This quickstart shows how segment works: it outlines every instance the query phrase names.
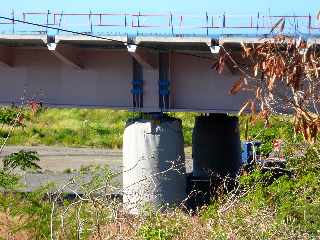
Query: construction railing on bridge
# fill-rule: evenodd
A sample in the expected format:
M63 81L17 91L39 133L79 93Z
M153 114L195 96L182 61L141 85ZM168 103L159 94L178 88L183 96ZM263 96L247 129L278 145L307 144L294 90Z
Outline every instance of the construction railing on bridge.
M93 12L85 13L76 13L54 12L49 11L45 12L31 12L15 13L13 10L10 16L10 20L0 21L0 32L13 33L29 32L38 33L48 33L48 27L63 28L70 29L74 31L97 33L111 33L109 32L128 34L145 34L149 33L158 34L169 34L173 35L182 34L190 34L207 35L223 33L261 34L268 33L277 22L282 18L285 22L284 32L292 34L300 33L307 34L319 34L320 26L315 17L308 15L303 15L265 16L258 13L255 15L235 15L223 14L219 15L206 13L202 15L181 14L171 13L164 14L128 13L97 13ZM21 20L25 22L43 25L43 27L17 22L17 20Z

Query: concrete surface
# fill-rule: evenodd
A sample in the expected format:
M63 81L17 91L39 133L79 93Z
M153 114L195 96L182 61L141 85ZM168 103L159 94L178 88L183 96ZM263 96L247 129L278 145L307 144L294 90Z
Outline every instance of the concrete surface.
M210 48L212 44L217 44L219 40L208 37L176 37L140 36L130 39L130 44L138 44L140 48L135 55L129 53L125 42L129 39L125 36L106 36L102 39L84 36L66 35L58 35L47 43L46 35L0 35L0 66L1 73L0 80L2 84L0 91L0 105L21 104L21 99L38 101L49 107L84 107L125 109L143 112L160 112L159 101L159 74L163 72L158 66L151 69L143 67L143 102L143 108L134 108L131 94L133 75L133 58L151 62L159 63L158 52L166 52L169 56L167 79L170 83L170 103L166 111L232 112L238 112L249 94L243 93L230 96L229 90L235 81L239 79L239 74L226 69L220 76L212 67L217 55L211 53ZM240 39L235 39L233 50L240 51ZM225 37L224 41L233 42ZM154 54L145 54L150 51Z

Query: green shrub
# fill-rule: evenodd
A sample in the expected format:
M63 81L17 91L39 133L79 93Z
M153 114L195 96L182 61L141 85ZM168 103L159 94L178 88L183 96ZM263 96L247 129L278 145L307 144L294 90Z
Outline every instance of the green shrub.
M170 240L179 235L180 231L185 227L184 219L180 215L175 213L167 214L161 214L157 212L149 211L146 218L143 223L138 230L137 233L140 238L144 240Z
M0 170L0 189L9 190L13 190L18 185L19 177L15 175L10 174L7 172L3 170Z
M12 124L16 118L19 111L19 109L17 108L10 108L6 107L4 108L0 108L0 123L5 124Z
M249 138L246 140L259 140L262 142L261 149L262 154L267 155L271 152L273 148L272 144L275 139L280 139L284 140L286 144L297 144L302 142L303 138L301 134L294 134L294 127L291 118L287 117L276 116L272 116L269 121L269 126L265 126L264 120L259 119L251 123L249 122L248 130L247 134L245 133L246 125L250 116L240 116L240 130L242 139Z
M20 198L20 203L15 207L18 207L16 214L22 216L28 216L28 221L24 222L21 227L20 225L21 230L27 230L32 233L34 239L48 239L50 235L50 230L51 212L52 204L48 201L45 200L46 194L48 190L46 187L44 187L36 191L21 195ZM52 219L56 222L58 219Z
M50 239L51 229L51 215L53 225L54 239L88 239L97 227L110 221L111 210L112 201L108 202L101 202L101 198L96 198L94 190L102 186L105 186L106 182L112 181L113 174L107 166L103 167L91 167L84 169L75 178L75 182L81 186L81 191L87 194L92 191L91 195L84 196L85 200L81 201L77 198L74 200L63 200L62 196L58 198L52 213L52 200L59 196L50 193L54 189L49 185L32 192L24 193L12 191L0 192L0 213L5 213L8 219L21 219L9 228L12 235L18 232L25 231L30 237L27 239ZM15 184L17 180L7 173L0 171L0 184L6 185ZM64 215L64 228L61 227L61 216ZM1 178L3 172L6 178ZM5 190L16 190L16 188L8 189ZM82 230L79 233L79 224ZM91 199L96 199L96 201L91 201Z
M3 107L1 108L0 109L0 124L4 124L9 125L13 124L17 117L19 113L20 113L25 120L30 120L30 113L29 109L25 108L11 107ZM18 122L17 125L18 125L22 123Z
M7 138L7 137L9 134L9 132L5 130L0 129L0 138Z
M288 167L292 172L276 178L273 172L265 172L257 169L250 173L240 177L239 182L239 190L235 198L234 193L223 195L214 203L202 211L202 217L213 222L212 227L212 235L213 239L228 239L230 232L235 234L237 238L242 239L273 239L306 238L315 239L320 236L320 167L319 163L320 157L320 146L313 146L308 149L302 157L295 157L288 160Z
M35 162L39 162L40 160L37 153L34 151L30 151L20 150L19 152L11 154L3 158L3 169L6 170L13 170L18 167L22 170L24 171L28 169L38 169L42 168Z
M276 180L273 184L268 187L268 191L270 195L270 203L273 205L277 212L277 220L280 222L285 222L291 226L295 230L304 231L308 233L312 236L320 235L320 167L319 163L320 157L320 146L311 146L306 152L304 156L290 159L288 164L293 170L293 177L284 176Z

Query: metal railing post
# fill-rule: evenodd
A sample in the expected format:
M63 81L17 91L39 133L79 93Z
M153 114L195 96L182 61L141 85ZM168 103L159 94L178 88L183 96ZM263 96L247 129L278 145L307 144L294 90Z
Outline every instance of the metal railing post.
M15 31L15 14L13 8L12 10L12 32L14 35Z
M65 25L69 18L74 18L81 15L81 24L86 26L88 32L94 33L96 26L103 26L107 28L112 27L120 27L126 31L134 34L136 29L136 35L142 35L147 32L146 29L159 30L159 34L165 33L173 36L176 32L181 34L187 29L193 29L194 33L208 36L213 32L209 29L229 29L236 32L238 28L244 31L249 30L251 31L255 29L257 33L264 33L267 29L271 29L272 20L280 18L284 18L293 22L292 27L285 30L290 34L296 34L299 32L311 34L316 30L320 29L314 22L310 13L305 15L261 15L259 11L256 15L228 15L224 12L218 15L213 15L207 12L201 15L187 15L179 14L175 15L172 11L164 14L146 14L140 11L131 14L123 13L116 14L112 13L95 13L91 11L84 13L73 13L53 12L49 10L41 12L20 12L16 20L14 16L18 14L12 9L11 14L11 18L0 22L1 26L6 26L5 31L12 32L13 34L21 29L18 20L27 21L38 23L37 27L35 31L49 34L51 25L61 27ZM238 23L237 19L246 22L243 24ZM25 29L30 30L25 24L21 24ZM112 21L113 17L109 20L113 15L117 21ZM67 17L62 23L62 17ZM57 35L61 31L57 28ZM89 26L84 22L88 21ZM103 23L105 17L106 24ZM200 26L197 25L200 20ZM72 25L69 27L78 27Z
M91 35L93 32L92 19L92 11L90 10L89 17L89 21L90 29Z
M49 20L50 10L47 11L46 22L46 27L47 25L46 30L46 34L48 34L48 30Z
M311 21L312 21L310 13L309 14L308 19L308 23L309 35L311 33L312 25L311 26Z
M63 14L63 10L60 15L59 23L58 27L60 28L57 30L57 34L59 34L60 30L59 30L61 27Z
M171 34L174 35L174 31L173 20L173 15L171 11L170 14L170 18L169 23L169 27L171 27Z
M139 35L140 23L140 16L141 14L139 10L137 22L138 23L137 28L137 35Z
M225 28L226 26L226 16L224 12L223 17L222 27Z
M208 37L209 33L209 27L208 29L209 19L208 12L206 12L206 33Z

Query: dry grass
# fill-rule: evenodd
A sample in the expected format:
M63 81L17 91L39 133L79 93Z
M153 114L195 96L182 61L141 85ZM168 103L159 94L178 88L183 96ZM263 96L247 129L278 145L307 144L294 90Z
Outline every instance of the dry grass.
M148 238L148 236L141 236L141 228L146 225L150 224L149 220L143 217L139 216L124 216L110 223L103 225L100 233L94 233L90 238L90 240L112 239L119 240L123 240L127 239L134 240L148 239L163 240L169 239L174 240L205 240L210 239L210 231L209 226L207 222L202 220L199 216L191 216L176 210L176 211L169 212L159 215L159 220L161 217L161 224L154 222L150 225L151 227L153 223L155 229L160 226L169 231L169 228L179 228L178 232L176 232L175 236L166 238L161 236L154 238Z
M22 221L26 221L22 219L24 218L19 217L15 217L15 218L11 216L10 217L8 213L1 213L0 211L0 239L13 240L30 240L32 239L31 234L27 231L20 230L16 229L20 225Z
M137 228L137 226L139 222L135 217L124 216L117 219L117 220L101 226L100 232L93 233L91 237L88 239L92 240L111 239L117 240L128 239L134 239L135 237L135 232Z

